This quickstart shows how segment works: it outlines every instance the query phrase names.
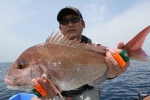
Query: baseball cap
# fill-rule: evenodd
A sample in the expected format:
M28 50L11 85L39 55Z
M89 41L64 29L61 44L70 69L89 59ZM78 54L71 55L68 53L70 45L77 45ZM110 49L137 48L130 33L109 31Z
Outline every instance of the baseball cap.
M60 10L57 16L58 23L59 22L60 22L63 16L69 13L74 13L82 18L80 19L84 19L83 18L80 12L77 8L70 6L66 6L66 7Z

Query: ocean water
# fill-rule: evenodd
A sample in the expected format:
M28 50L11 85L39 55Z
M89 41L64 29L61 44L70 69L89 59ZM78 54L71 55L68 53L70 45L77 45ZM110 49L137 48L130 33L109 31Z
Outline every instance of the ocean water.
M131 61L131 65L130 66L126 72L120 75L118 75L115 79L109 80L108 80L102 84L100 88L103 93L102 94L100 98L102 99L100 100L131 100L138 97L138 93L145 92L146 92L150 93L150 62L143 62L135 61ZM5 77L12 63L0 63L0 100L7 100L12 96L19 93L26 93L28 92L12 90L7 89L7 85L4 81L4 77Z

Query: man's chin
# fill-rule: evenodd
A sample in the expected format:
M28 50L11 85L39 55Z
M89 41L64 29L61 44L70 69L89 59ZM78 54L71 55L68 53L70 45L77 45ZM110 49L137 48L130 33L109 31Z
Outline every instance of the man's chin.
M71 40L76 38L78 37L74 34L68 34L67 37L71 39Z
M68 33L67 36L69 38L76 37L76 33Z

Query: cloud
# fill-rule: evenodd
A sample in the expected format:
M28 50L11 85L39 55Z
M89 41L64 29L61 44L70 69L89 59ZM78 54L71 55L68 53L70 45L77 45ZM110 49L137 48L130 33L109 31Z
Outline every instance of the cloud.
M104 19L104 15L106 11L106 6L101 6L100 8L98 7L94 4L85 4L84 7L83 13L85 17L86 15L86 19L83 19L87 22L94 22L94 23L98 21L103 21Z
M150 15L149 11L150 7L150 1L142 2L143 1L138 2L131 7L127 9L126 10L126 11L119 14L120 15L112 16L113 18L110 20L103 22L96 21L98 22L94 25L92 24L87 22L86 24L90 24L87 26L89 27L85 29L86 36L90 37L94 42L96 42L100 43L109 47L116 48L118 42L122 40L123 41L126 43L138 33L143 29L148 26L150 25ZM145 49L150 56L149 50L150 52L150 49L147 43L149 41L150 37L148 36L145 43L144 42L144 51ZM95 18L96 20L96 17Z
M100 12L103 13L107 12L106 11L106 6L101 6L100 8Z

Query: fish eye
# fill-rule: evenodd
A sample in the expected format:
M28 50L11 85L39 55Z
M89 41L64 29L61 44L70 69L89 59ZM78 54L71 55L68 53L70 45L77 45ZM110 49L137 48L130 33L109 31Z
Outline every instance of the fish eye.
M17 64L17 69L24 69L25 67L25 62L24 61L20 61L18 65Z
M24 69L25 67L26 66L21 64L16 67L19 69Z

